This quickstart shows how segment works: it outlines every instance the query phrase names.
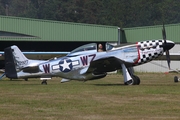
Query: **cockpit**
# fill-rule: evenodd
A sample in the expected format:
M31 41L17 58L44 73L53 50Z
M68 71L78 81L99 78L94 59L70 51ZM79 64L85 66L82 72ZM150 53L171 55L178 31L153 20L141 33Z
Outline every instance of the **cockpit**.
M108 43L106 43L106 51L112 50L114 46Z
M70 56L79 55L85 52L88 53L89 52L94 53L92 52L97 52L98 50L98 48L97 43L89 43L91 44L87 44L79 47L70 52L67 56ZM105 47L107 48L104 50L108 51L111 50L114 46L108 43L106 43Z
M72 56L81 54L85 52L88 52L86 53L91 52L97 52L97 44L95 43L89 43L91 44L87 44L79 47L75 49L68 54L68 56Z

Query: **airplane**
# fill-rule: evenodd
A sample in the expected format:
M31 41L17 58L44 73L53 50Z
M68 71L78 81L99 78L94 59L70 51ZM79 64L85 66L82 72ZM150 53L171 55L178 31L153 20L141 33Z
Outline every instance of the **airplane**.
M49 60L34 60L26 58L26 57L16 45L11 46L4 49L5 65L5 76L11 79L18 79L22 78L26 80L29 78L40 78L43 82L40 84L47 84L47 80L51 79L53 77L62 77L61 83L68 82L72 80L85 81L90 80L94 80L98 79L103 78L107 75L107 72L109 72L121 69L123 74L124 80L125 85L140 85L140 78L135 75L132 68L136 66L144 64L151 61L160 56L166 51L166 56L169 69L170 67L170 59L169 50L175 45L174 41L166 40L166 35L164 27L162 28L163 39L153 40L148 40L140 42L130 45L124 45L126 46L120 45L114 46L106 42L105 48L106 46L105 51L99 52L97 51L98 47L97 43L92 43L81 46L75 49L65 56L61 57L55 57Z

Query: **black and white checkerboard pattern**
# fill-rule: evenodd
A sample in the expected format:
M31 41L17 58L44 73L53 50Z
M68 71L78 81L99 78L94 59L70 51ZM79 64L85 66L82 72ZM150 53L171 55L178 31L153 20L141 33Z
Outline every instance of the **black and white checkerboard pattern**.
M142 64L152 60L163 54L163 48L161 46L164 42L164 40L151 40L147 41L140 42L136 43L138 44L140 51L139 50L140 58L137 64L140 65L138 64Z

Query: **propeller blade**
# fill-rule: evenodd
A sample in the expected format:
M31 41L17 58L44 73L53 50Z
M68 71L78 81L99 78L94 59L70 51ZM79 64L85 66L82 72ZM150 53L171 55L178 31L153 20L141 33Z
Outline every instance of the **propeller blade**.
M166 52L166 55L167 63L170 70L170 57L168 49Z
M163 23L163 25L162 34L165 45L166 43L166 33L165 28Z
M164 46L166 46L167 42L166 41L166 33L164 23L163 24L162 34L164 42ZM170 59L169 50L165 50L166 54L167 63L170 70Z

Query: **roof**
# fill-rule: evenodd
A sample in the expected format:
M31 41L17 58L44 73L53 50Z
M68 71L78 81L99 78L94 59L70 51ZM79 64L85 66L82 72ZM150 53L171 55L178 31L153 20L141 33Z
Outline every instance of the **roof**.
M163 39L162 35L162 31L163 25L156 25L154 26L148 26L140 27L126 28L122 29L124 30L124 36L123 40L129 42L134 42L148 40ZM176 43L180 43L180 39L179 41L180 35L180 24L166 24L165 26L166 34L166 38L167 40L171 40Z
M7 41L66 41L64 42L71 41L91 41L89 42L98 41L108 41L113 42L118 40L118 27L116 26L110 26L91 24L76 23L70 22L55 21L49 20L35 19L19 17L5 16L0 16L0 22L1 20L0 29L0 40Z

